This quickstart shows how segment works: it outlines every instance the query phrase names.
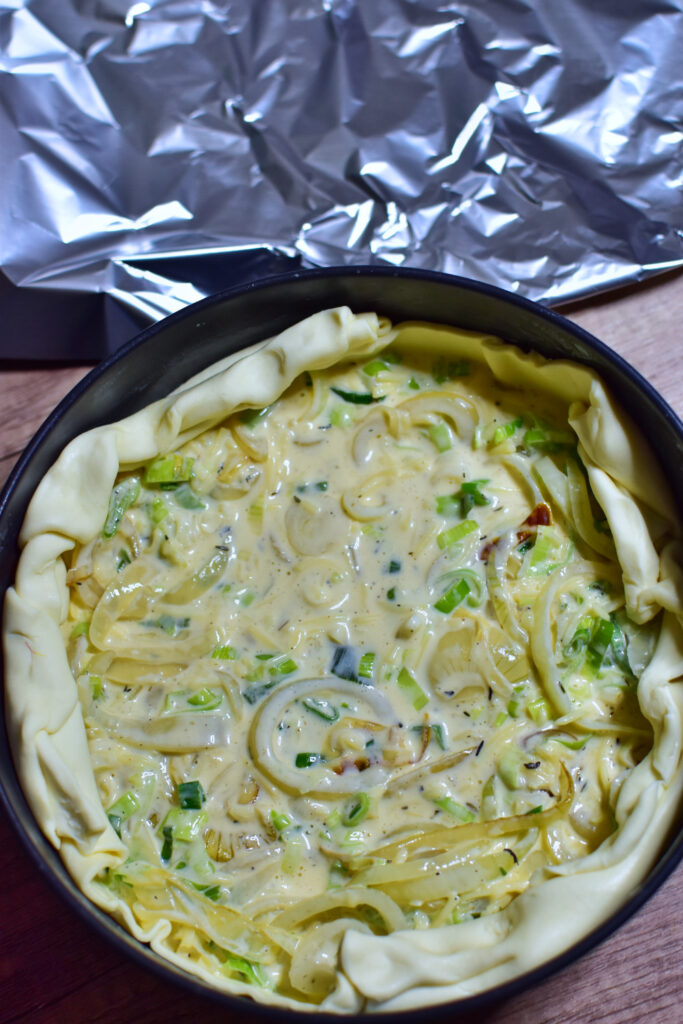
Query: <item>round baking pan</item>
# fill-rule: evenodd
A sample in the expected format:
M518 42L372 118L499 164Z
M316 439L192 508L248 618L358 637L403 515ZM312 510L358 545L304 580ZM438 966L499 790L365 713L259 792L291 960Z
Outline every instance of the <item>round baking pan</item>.
M166 395L192 375L221 358L279 332L318 310L346 304L356 312L373 310L395 321L424 320L495 334L527 351L534 350L549 358L565 358L588 365L597 371L649 440L669 481L679 513L683 510L683 424L661 397L630 365L594 337L557 314L527 300L488 285L430 272L378 267L357 267L295 273L219 294L175 314L149 328L88 374L45 421L16 465L0 497L0 593L13 583L19 551L17 540L29 500L42 477L71 438L96 425L117 420ZM218 991L165 960L140 943L81 893L66 871L59 856L40 831L25 800L12 761L6 729L0 734L0 789L9 816L40 871L75 910L122 951L167 979L173 979L192 992L212 998L243 1018L290 1022L296 1017L309 1017L308 1012L265 1007ZM503 1000L545 978L590 950L620 926L653 894L683 858L683 837L680 826L664 837L658 862L616 913L564 953L512 981L466 999L420 1010L371 1015L382 1022L427 1020L464 1015ZM344 1017L312 1011L314 1021L364 1020L368 1017Z

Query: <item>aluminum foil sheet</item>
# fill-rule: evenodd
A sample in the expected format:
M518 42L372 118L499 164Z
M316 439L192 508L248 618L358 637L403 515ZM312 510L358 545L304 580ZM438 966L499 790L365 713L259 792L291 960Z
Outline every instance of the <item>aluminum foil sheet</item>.
M297 266L381 263L461 273L554 304L683 264L683 89L683 0L186 0L0 0L0 264L5 326L0 354L12 357L99 358L138 328L220 288Z

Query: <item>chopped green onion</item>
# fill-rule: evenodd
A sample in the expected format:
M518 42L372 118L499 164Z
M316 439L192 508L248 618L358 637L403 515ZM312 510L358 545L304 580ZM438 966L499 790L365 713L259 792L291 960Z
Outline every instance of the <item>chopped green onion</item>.
M82 620L74 625L70 633L69 638L74 639L82 635L87 637L89 633L90 620Z
M98 675L90 674L91 695L94 700L96 700L103 696L104 691L102 678Z
M389 563L388 572L391 574L400 572L402 566L400 561L392 559Z
M295 768L307 768L324 763L326 759L322 753L306 752L300 752L296 754L295 761Z
M336 722L339 718L339 710L330 702L324 699L320 699L313 697L308 697L302 701L303 706L322 719L328 722Z
M468 519L437 535L437 544L442 549L446 549L461 540L469 534L479 529L478 524L473 520Z
M383 401L385 396L375 398L371 393L360 393L347 391L336 387L331 387L331 391L347 402L354 404L370 404L374 402Z
M395 601L396 599L396 589L397 588L393 587L387 591L387 599L390 601Z
M157 459L146 468L144 479L145 484L179 483L189 481L193 474L194 459L176 454L171 454Z
M450 614L469 594L471 588L465 579L461 579L451 586L434 605L434 608L446 614Z
M194 809L199 810L207 798L200 781L194 780L187 782L178 784L177 788L180 807L184 809Z
M415 710L420 710L427 704L429 699L427 695L408 670L405 667L400 670L397 681L399 686L405 691L407 696L411 699Z
M174 499L179 506L190 510L207 508L206 504L195 494L188 483L182 483L174 490Z
M370 807L370 800L366 792L359 792L346 803L341 813L341 823L346 826L354 826L361 822L366 816Z
M140 492L140 480L136 477L130 477L121 482L113 488L110 498L108 513L102 531L102 536L108 539L115 535L125 512L132 506L139 496Z
M527 815L538 814L536 813L541 813L542 809L542 805L539 805L535 807L526 812Z
M413 376L408 382L408 387L413 390L419 390L420 386L416 379Z

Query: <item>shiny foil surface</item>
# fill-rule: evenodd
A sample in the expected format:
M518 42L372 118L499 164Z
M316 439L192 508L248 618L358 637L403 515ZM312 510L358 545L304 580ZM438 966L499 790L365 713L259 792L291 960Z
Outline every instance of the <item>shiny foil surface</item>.
M0 270L5 274L0 299L9 315L0 356L99 357L136 332L136 328L222 288L295 267L371 264L418 267L469 276L554 304L683 264L683 0L299 0L0 0Z

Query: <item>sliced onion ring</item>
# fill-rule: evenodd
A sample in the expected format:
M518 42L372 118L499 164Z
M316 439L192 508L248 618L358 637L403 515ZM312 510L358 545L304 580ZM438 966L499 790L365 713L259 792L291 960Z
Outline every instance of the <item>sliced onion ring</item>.
M346 771L340 775L324 765L299 769L284 762L273 750L273 736L285 708L294 701L326 691L364 701L370 706L377 720L387 726L397 723L398 719L387 697L371 685L359 684L334 677L300 680L278 689L264 702L251 727L249 738L249 749L255 764L273 781L286 791L299 794L350 794L383 784L390 770L388 766L376 764L363 771Z

